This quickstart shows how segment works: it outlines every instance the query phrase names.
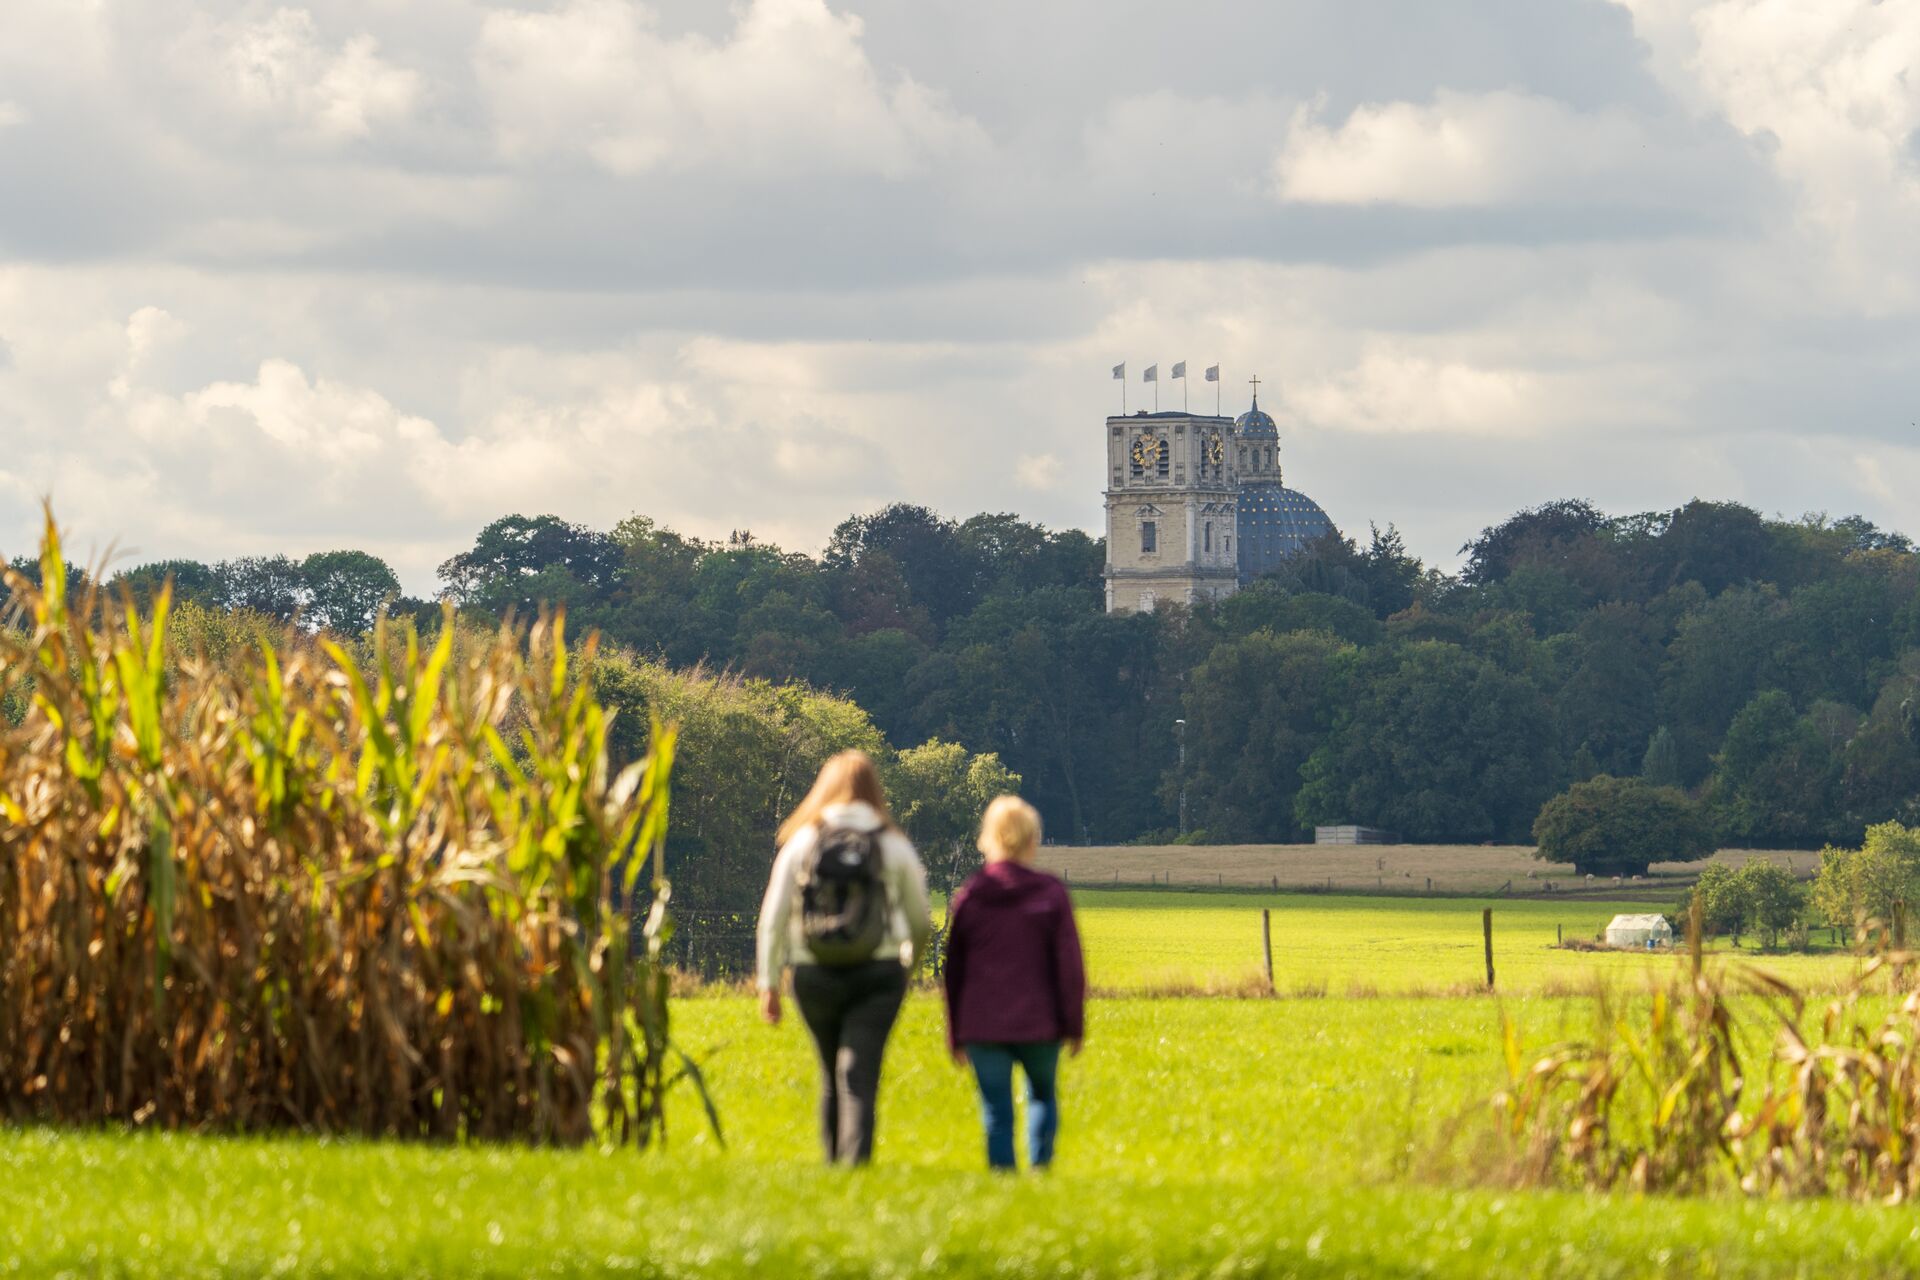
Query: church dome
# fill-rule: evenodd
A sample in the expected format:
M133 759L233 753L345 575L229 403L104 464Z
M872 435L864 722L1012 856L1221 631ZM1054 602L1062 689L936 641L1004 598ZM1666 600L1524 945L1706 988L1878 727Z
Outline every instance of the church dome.
M1241 439L1254 438L1277 438L1277 427L1273 418L1267 413L1260 409L1255 395L1250 409L1238 417L1235 422L1236 432Z
M1275 484L1245 484L1238 496L1236 515L1239 576L1243 585L1271 571L1335 528L1320 506L1304 493Z

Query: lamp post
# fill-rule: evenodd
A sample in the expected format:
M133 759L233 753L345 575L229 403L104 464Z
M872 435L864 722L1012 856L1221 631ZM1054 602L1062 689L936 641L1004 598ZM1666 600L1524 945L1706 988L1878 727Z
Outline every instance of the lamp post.
M1179 781L1178 804L1178 834L1183 837L1187 832L1187 798L1185 766L1186 753L1185 748L1185 736L1186 720L1177 718L1173 725L1178 746L1178 765Z

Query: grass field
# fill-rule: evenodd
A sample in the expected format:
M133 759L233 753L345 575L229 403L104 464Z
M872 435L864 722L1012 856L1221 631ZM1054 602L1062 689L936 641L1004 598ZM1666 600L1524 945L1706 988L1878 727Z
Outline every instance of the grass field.
M1647 904L1582 900L1351 897L1319 895L1079 889L1075 891L1091 984L1110 992L1248 991L1261 985L1261 908L1271 909L1275 982L1279 995L1444 994L1485 985L1481 908L1490 905L1494 914L1496 983L1502 992L1565 992L1585 987L1595 975L1627 978L1672 967L1673 955L1601 954L1555 949L1556 938L1591 940L1617 912L1646 911ZM1847 953L1760 956L1720 946L1715 955L1753 962L1790 979L1823 988L1845 977L1853 964Z
M675 1096L669 1150L653 1154L409 1148L386 1144L27 1132L0 1133L0 1275L378 1275L905 1276L1905 1276L1920 1271L1920 1233L1909 1210L1817 1203L1692 1202L1503 1191L1487 1183L1486 1100L1502 1079L1498 1050L1501 1013L1513 1014L1534 1047L1584 1032L1586 1002L1536 993L1611 971L1631 990L1648 958L1549 951L1554 922L1590 930L1612 912L1607 904L1503 903L1495 906L1502 996L1352 998L1351 987L1436 993L1479 980L1479 911L1474 901L1083 891L1078 895L1092 976L1105 987L1150 986L1170 975L1229 974L1257 963L1259 907L1273 908L1281 990L1323 982L1326 999L1100 998L1089 1009L1087 1052L1064 1069L1065 1124L1052 1177L1010 1180L985 1174L970 1082L944 1055L937 995L913 995L888 1055L876 1169L849 1176L818 1168L813 1123L816 1069L800 1026L762 1027L747 996L715 992L676 1003L676 1036L703 1064L726 1126L725 1150L707 1133L692 1096ZM1794 958L1812 973L1843 973L1844 958Z
M1254 887L1404 894L1445 893L1492 894L1511 883L1510 896L1548 896L1548 882L1555 886L1552 895L1671 902L1694 880L1704 863L1658 863L1647 878L1615 885L1610 878L1597 878L1591 885L1565 865L1540 862L1530 846L1456 845L1322 846L1312 845L1090 846L1055 845L1043 848L1040 864L1082 886L1097 884ZM1804 879L1818 870L1816 851L1761 851L1722 849L1710 860L1736 867L1757 856L1781 860Z
M1827 1204L1655 1201L1474 1189L1463 1153L1433 1155L1432 1135L1475 1115L1494 1079L1497 1008L1493 1000L1099 1000L1091 1011L1088 1051L1065 1071L1066 1124L1053 1177L1012 1180L982 1173L973 1101L960 1073L943 1058L935 1001L915 995L890 1053L876 1169L850 1177L815 1167L812 1135L813 1067L799 1027L762 1028L741 996L689 1000L680 1006L682 1036L704 1054L728 1125L729 1151L701 1134L690 1098L675 1106L673 1149L653 1155L426 1149L369 1144L13 1133L0 1138L0 1275L222 1275L1061 1276L1902 1276L1920 1267L1912 1212ZM1578 1012L1565 1000L1508 1001L1536 1041L1557 1036Z

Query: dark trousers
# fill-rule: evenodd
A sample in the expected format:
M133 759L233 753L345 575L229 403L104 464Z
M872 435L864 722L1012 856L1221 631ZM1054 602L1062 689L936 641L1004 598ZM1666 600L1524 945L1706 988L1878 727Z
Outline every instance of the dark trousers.
M852 966L799 965L793 971L795 1000L816 1046L822 1072L821 1133L828 1162L863 1164L871 1159L879 1078L886 1042L905 996L908 978L904 967L896 960L879 960Z
M1058 1126L1057 1073L1061 1046L1059 1041L1018 1043L970 1043L965 1046L981 1093L988 1162L993 1169L1015 1168L1013 1070L1017 1062L1026 1076L1028 1091L1027 1129L1030 1164L1035 1168L1045 1168L1051 1163Z

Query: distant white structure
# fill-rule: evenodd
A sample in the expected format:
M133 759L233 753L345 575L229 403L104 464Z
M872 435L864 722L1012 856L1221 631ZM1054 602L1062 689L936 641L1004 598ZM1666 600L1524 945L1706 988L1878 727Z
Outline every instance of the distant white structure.
M1657 914L1622 914L1615 916L1606 928L1605 939L1608 946L1646 950L1650 947L1671 947L1674 939L1672 928L1664 916Z
M1398 842L1397 834L1391 831L1355 825L1335 825L1315 827L1315 843L1322 845L1344 845L1393 844Z

